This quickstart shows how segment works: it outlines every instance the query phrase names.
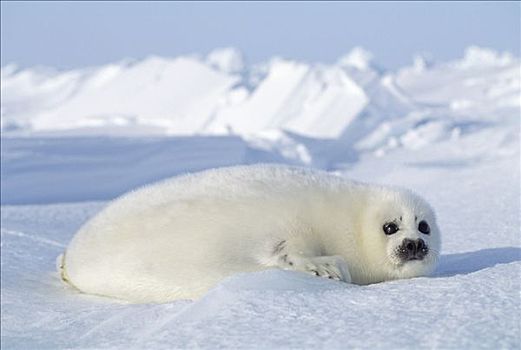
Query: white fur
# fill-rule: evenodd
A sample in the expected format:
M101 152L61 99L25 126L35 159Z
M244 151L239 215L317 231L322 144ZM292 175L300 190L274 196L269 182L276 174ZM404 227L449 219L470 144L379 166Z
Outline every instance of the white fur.
M424 275L433 271L440 247L440 237L433 211L427 203L410 191L355 182L323 172L283 166L257 165L216 169L169 179L129 193L114 201L79 230L66 250L60 270L62 278L83 292L113 297L135 302L164 302L181 298L197 298L225 277L238 272L256 271L272 267L299 270L317 275L360 284ZM424 260L402 263L395 256L395 251L405 237L414 239L421 238L428 244L430 251ZM382 230L384 223L402 218L400 231L387 237ZM426 220L432 228L428 236L417 231L418 220Z

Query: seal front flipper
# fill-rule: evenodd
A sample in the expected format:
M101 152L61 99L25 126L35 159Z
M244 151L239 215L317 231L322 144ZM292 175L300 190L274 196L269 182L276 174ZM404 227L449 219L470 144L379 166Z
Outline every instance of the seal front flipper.
M275 245L273 252L276 258L276 266L282 269L299 271L318 276L345 282L350 284L351 278L347 263L341 256L314 255L301 250L293 250L286 240L282 240Z
M351 282L351 278L347 264L343 258L339 256L328 256L306 257L298 257L294 257L294 270L305 272L313 275L350 283Z

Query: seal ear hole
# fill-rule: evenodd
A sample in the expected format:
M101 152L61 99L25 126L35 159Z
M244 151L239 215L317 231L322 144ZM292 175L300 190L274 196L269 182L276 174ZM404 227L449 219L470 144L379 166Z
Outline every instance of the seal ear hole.
M386 235L391 235L399 231L399 227L393 222L390 222L383 225L383 230Z
M418 230L422 233L425 234L430 234L430 227L426 221L422 220L422 222L421 220L418 226Z

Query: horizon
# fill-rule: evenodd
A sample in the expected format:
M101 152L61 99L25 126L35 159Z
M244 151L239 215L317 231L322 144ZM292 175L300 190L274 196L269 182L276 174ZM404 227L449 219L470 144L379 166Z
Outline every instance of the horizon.
M369 61L373 63L376 68L383 68L383 71L397 71L401 69L414 66L414 61L417 57L425 59L429 64L433 65L461 60L465 58L466 53L469 49L476 48L480 50L493 52L499 56L505 55L510 55L515 59L521 59L521 56L506 50L502 51L487 47L471 45L462 49L460 55L447 60L438 60L432 59L430 55L413 54L408 62L401 66L391 69L385 65L385 62L381 60L371 52L362 46L357 46L340 55L334 62L327 62L303 60L296 59L292 57L284 57L277 55L269 57L262 61L256 62L249 62L244 53L235 47L218 47L208 52L204 53L197 52L182 54L175 56L170 56L150 54L140 58L124 57L118 60L96 64L66 68L61 68L53 66L40 64L29 66L22 66L16 62L8 62L0 66L0 69L4 70L12 67L13 71L18 72L28 69L47 69L58 72L63 72L86 69L95 68L113 64L130 65L151 59L156 58L171 60L182 57L185 58L192 58L200 61L204 63L208 63L208 57L213 51L231 49L238 50L242 56L244 65L247 68L263 65L278 59L311 65L338 65L341 58L345 57L355 50L361 49L369 53L371 57Z

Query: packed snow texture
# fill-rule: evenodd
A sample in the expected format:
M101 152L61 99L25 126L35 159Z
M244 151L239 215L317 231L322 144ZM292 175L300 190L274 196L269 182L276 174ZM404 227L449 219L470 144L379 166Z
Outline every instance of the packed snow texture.
M276 58L262 65L250 66L236 49L218 49L204 57L152 58L64 72L41 67L21 70L12 65L1 68L2 119L1 178L1 349L86 348L415 348L519 348L521 344L521 315L520 158L519 143L521 66L518 56L472 47L457 61L436 63L417 56L412 65L391 73L377 65L369 52L358 47L331 65L306 63ZM351 285L288 271L274 270L231 276L198 300L149 305L133 305L106 298L81 294L62 284L55 270L55 260L81 225L106 205L106 201L140 185L181 173L220 166L272 162L322 168L353 179L409 187L422 195L435 207L443 237L441 261L433 276L361 286Z

